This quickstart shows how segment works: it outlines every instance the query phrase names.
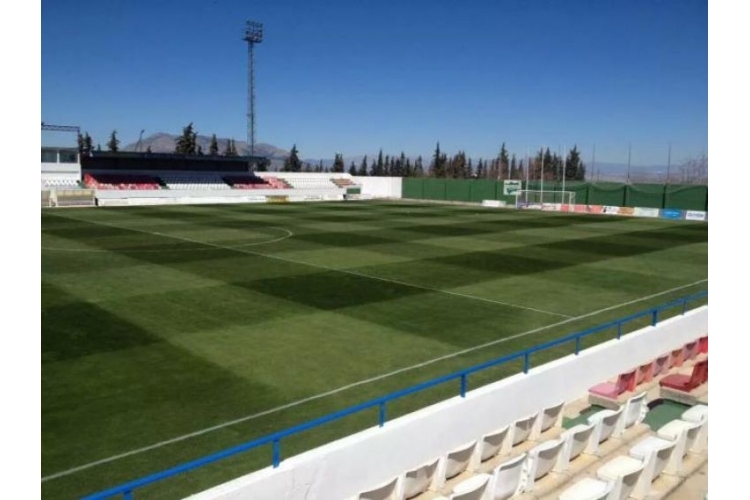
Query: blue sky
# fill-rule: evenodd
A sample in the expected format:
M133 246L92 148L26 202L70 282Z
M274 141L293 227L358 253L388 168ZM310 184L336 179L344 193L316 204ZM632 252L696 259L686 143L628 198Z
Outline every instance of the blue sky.
M199 133L246 139L247 50L241 35L247 18L265 23L264 42L256 47L256 140L287 149L295 142L304 158L332 158L337 151L347 156L378 152L430 155L439 139L444 152L463 150L474 158L495 156L502 142L519 155L547 144L551 149L578 144L588 162L595 143L597 161L626 162L631 142L633 165L665 164L670 141L673 163L708 152L708 9L706 0L653 0L353 1L311 1L41 0L42 120L49 123L79 125L103 145L114 128L124 143L135 142L142 128L146 136L159 131L177 134L191 120Z

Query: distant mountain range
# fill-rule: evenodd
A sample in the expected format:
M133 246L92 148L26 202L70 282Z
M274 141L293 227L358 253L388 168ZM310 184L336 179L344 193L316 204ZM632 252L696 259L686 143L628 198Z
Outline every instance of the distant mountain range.
M140 143L130 143L123 147L122 151L139 151L144 152L149 149L155 153L174 153L176 139L180 136L162 132L158 132L142 139ZM623 163L597 162L593 169L587 164L587 177L593 180L612 180L623 181L627 179L628 165ZM255 148L255 154L269 158L271 162L270 170L280 170L285 160L290 155L290 151L265 143L256 143ZM660 177L666 178L667 165L654 165L652 166L630 166L630 172L631 180L636 182L640 179L652 179ZM197 135L197 143L204 153L208 153L211 137L203 135ZM334 159L301 159L314 167L322 162L324 167L332 167ZM234 140L239 155L249 155L249 147L246 141ZM352 160L358 168L365 155L345 157L344 162L347 170ZM229 138L217 138L220 153L224 151L227 145ZM671 175L678 175L678 166L672 164ZM377 158L377 154L368 155L368 165ZM430 162L430 156L423 156L426 165ZM411 160L415 160L417 156L410 156Z
M137 151L144 152L150 149L153 153L173 153L175 149L176 139L180 136L166 133L160 132L143 138L140 144L136 143L127 144L121 149L124 151ZM272 168L283 165L284 160L289 156L290 152L265 143L257 143L255 146L255 155L264 156L270 159ZM196 138L197 145L200 146L204 154L208 154L211 140L211 136L199 135ZM238 154L242 156L250 154L250 149L246 141L239 141L235 140L235 144ZM229 138L217 138L217 141L220 154L226 149Z

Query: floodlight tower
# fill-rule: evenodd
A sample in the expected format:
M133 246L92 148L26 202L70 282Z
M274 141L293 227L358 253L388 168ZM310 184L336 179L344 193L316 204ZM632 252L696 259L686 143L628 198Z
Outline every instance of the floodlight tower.
M254 155L255 137L255 112L254 108L255 102L254 79L254 47L256 43L262 42L263 34L263 26L261 22L247 21L244 33L243 40L247 42L248 46L248 94L247 131L247 142L250 148L250 156Z

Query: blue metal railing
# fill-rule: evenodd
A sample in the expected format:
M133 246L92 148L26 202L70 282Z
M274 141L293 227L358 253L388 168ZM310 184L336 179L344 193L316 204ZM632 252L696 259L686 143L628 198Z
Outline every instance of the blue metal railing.
M346 408L289 428L224 450L85 497L82 500L101 500L120 495L126 500L132 500L134 490L201 467L261 446L271 444L272 450L272 465L277 468L281 461L281 439L286 438L371 408L378 407L378 423L381 428L386 423L386 407L387 403L424 390L456 380L460 381L459 395L465 398L468 382L468 375L515 360L523 358L523 372L527 374L531 367L531 355L546 350L572 342L576 343L574 354L578 355L581 349L581 339L616 327L618 340L623 336L623 325L642 318L650 317L650 325L656 325L659 320L660 312L681 306L681 314L685 314L688 303L708 297L708 291L703 291L698 293L615 320L514 353L510 354L443 376Z

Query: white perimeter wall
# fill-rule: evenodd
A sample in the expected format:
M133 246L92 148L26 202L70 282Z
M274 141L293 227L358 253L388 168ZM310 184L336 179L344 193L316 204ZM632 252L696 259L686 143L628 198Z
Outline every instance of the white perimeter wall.
M74 178L80 181L81 175L81 169L79 164L73 163L47 163L41 162L41 173L42 179L49 178Z
M589 387L674 349L708 333L708 306L624 336L621 340L613 340L559 360L533 368L527 375L522 373L468 393L466 398L456 397L387 423L383 428L375 427L283 461L279 467L264 469L190 497L191 500L340 500L381 484L406 471L444 454L450 450L530 414L563 401L571 401L585 396ZM284 440L280 447L284 458Z
M151 205L186 204L252 203L266 203L266 196L287 196L290 202L307 201L342 200L344 190L334 188L330 189L272 189L268 190L258 189L245 190L241 189L233 189L213 190L205 189L183 190L96 190L96 196L100 206L128 206Z
M365 197L386 198L402 198L402 179L399 177L375 177L355 176L351 178L355 181L354 182L362 186L361 194Z

